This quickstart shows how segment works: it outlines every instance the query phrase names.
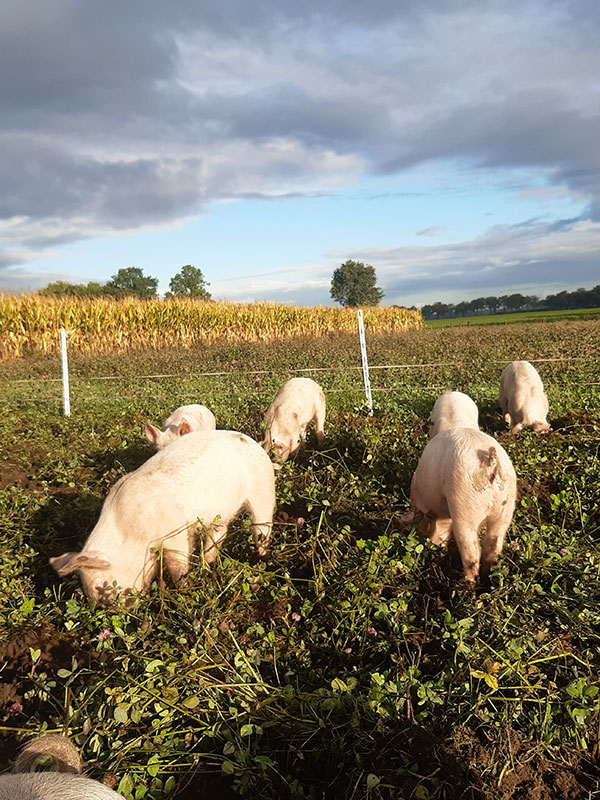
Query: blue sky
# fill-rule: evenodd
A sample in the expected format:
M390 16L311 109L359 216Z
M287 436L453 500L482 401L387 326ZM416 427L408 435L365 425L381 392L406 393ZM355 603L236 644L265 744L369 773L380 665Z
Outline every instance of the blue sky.
M0 10L0 144L5 155L0 161L0 290L31 291L57 279L79 282L108 280L120 267L137 266L158 279L161 292L184 263L201 267L215 298L328 305L332 270L349 257L374 265L386 304L418 304L518 291L540 294L600 283L600 70L598 5L586 0L505 2L428 0L420 4L380 1L367 6L351 1L301 4L182 2L177 5L109 2L103 9L67 0L48 0L41 15L32 0Z

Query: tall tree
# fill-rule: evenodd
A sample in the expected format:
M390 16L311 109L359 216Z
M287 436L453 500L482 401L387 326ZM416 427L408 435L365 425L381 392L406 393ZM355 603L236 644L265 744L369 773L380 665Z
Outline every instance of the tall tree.
M146 299L157 298L157 293L158 279L144 275L142 269L135 267L121 268L117 274L112 276L110 281L105 284L107 294L117 297L134 296Z
M375 270L372 266L352 260L348 260L334 271L332 278L330 292L331 297L345 307L370 306L375 306L379 304L384 295L383 291L376 285L376 275Z
M209 284L205 280L202 271L198 268L188 264L182 267L181 271L174 276L170 282L170 291L166 295L167 298L174 297L187 297L206 300L211 300L211 295L206 288Z

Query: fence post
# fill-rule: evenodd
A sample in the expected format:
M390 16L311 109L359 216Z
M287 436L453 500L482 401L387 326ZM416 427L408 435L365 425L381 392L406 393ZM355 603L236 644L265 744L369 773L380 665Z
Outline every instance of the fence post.
M60 333L62 361L63 402L65 416L70 416L70 401L69 384L68 363L66 339L66 332L64 328L61 328Z
M360 346L361 351L362 367L365 393L367 402L368 412L370 416L373 416L373 407L368 363L364 329L363 318L363 313L362 309L358 309L358 319Z

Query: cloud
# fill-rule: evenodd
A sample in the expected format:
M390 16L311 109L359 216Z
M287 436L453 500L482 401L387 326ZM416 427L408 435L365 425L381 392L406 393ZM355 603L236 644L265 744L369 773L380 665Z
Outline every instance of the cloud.
M471 299L482 294L500 294L516 290L538 295L562 289L574 289L580 286L590 287L598 283L598 255L600 251L600 222L569 220L560 225L532 221L528 224L494 226L483 235L473 240L425 247L421 245L385 249L380 247L366 248L347 254L350 258L372 264L376 269L378 283L385 292L385 304L408 303Z
M521 191L565 192L587 206L585 219L600 221L600 95L599 5L589 0L510 0L499 5L488 0L406 2L342 0L282 4L272 0L162 4L141 2L74 3L70 0L5 2L0 11L0 112L3 116L0 212L1 229L11 231L0 262L18 264L25 257L67 241L180 222L207 209L214 201L257 197L276 198L335 193L369 175L387 176L417 165L453 162L472 175L507 177L507 169L520 171ZM416 235L433 237L443 226L421 228ZM445 251L451 268L455 250Z
M321 305L330 304L329 288L335 264L348 257L375 266L377 282L385 292L383 303L405 305L429 303L437 300L456 301L485 295L521 291L526 294L543 295L565 289L572 290L581 286L590 287L598 283L598 253L600 249L600 223L564 220L562 225L532 221L528 224L494 226L481 236L471 240L441 245L414 245L395 248L371 247L348 252L332 252L327 254L328 264L277 270L279 274L294 273L298 279L285 280L273 279L274 273L258 273L216 283L210 288L216 298L268 300Z
M432 226L422 229L415 231L416 236L434 237L443 232L447 230L447 226L441 226Z

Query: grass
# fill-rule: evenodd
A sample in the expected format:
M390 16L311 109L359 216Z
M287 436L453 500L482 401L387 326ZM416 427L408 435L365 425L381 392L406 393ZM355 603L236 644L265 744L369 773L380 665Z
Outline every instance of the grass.
M541 798L591 797L600 788L596 758L600 720L599 390L600 325L594 321L420 331L367 337L370 365L414 365L372 370L375 415L365 415L357 337L264 343L227 343L132 354L72 357L72 418L61 416L58 356L33 355L4 367L0 395L3 470L0 491L0 661L1 767L7 767L17 741L41 729L67 731L81 749L91 776L108 780L127 798L247 797L282 798L503 798L530 793ZM88 606L76 578L57 580L46 558L80 546L93 525L110 486L152 454L141 433L146 417L160 423L179 403L203 400L214 411L219 426L259 436L261 418L277 387L297 369L309 369L327 391L326 447L317 452L312 434L304 453L277 473L278 507L270 562L256 563L247 519L236 521L217 569L206 573L198 559L187 588L177 590L159 581L127 611ZM511 456L519 478L519 502L508 541L488 589L473 593L465 587L458 555L441 551L398 522L407 508L410 479L427 438L427 415L442 386L463 388L479 403L482 428L496 436ZM496 408L501 366L516 358L549 359L536 363L550 396L552 433L511 437Z
M600 307L590 309L573 309L549 311L535 311L464 317L450 319L430 320L425 320L425 326L429 328L480 325L499 325L529 322L550 322L570 320L595 320L600 318Z

